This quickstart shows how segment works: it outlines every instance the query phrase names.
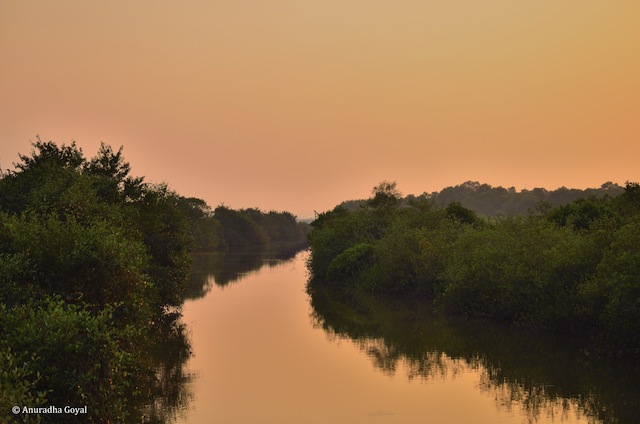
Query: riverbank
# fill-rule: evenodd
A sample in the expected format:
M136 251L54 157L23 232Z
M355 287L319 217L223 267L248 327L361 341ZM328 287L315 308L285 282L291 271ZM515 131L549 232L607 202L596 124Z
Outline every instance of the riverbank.
M543 205L527 214L504 217L483 217L455 202L440 208L427 199L405 202L390 185L380 185L372 198L358 208L349 210L341 206L319 215L313 223L309 239L311 254L309 264L314 284L337 289L347 288L370 293L382 299L400 295L428 299L439 313L464 317L482 318L507 323L516 327L537 328L589 337L604 355L639 354L640 336L636 330L640 324L640 255L637 248L640 244L640 186L628 182L622 195L611 197L581 199L556 208Z
M190 251L203 245L224 249L255 243L263 248L289 240L298 243L305 242L304 227L288 212L260 212L257 208L238 211L220 207L215 215L201 199L182 197L163 184L146 183L143 177L132 177L121 150L102 145L95 158L87 159L75 143L60 146L38 139L30 155L22 155L14 170L0 173L0 388L0 422L58 422L56 414L13 414L13 407L42 408L61 405L86 409L86 414L65 416L66 422L155 422L178 404L179 393L167 393L167 378L181 378L180 366L191 351L183 326L179 322L191 265ZM176 355L167 362L154 354L170 345Z

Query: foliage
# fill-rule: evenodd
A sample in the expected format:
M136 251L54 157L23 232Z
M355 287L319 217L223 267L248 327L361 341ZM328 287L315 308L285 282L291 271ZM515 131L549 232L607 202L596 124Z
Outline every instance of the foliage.
M132 422L141 420L138 402L148 399L157 390L141 389L154 383L152 365L142 352L156 345L151 338L159 336L171 338L173 344L180 347L181 359L164 367L169 374L181 376L180 365L190 351L182 327L170 327L169 331L157 331L168 316L169 306L176 307L183 302L189 271L191 250L305 241L306 230L291 214L284 212L263 213L256 209L236 211L220 207L214 214L202 199L181 197L165 184L149 184L141 177L132 177L121 147L116 151L103 143L95 157L87 159L75 143L60 146L37 138L30 155L22 155L14 170L0 173L0 407L0 422L15 419L4 415L10 405L63 405L88 406L89 416L82 416L82 422ZM22 417L35 422L51 420L53 415ZM176 399L183 395L163 393Z
M373 242L384 229L377 226L374 218L369 211L362 209L354 212L350 212L338 205L334 210L320 214L311 225L312 229L308 236L310 248L313 253L310 258L309 266L313 276L325 277L331 262L340 254L349 247L362 243Z
M613 205L611 197L597 198L592 197L579 199L572 203L560 206L553 210L548 215L549 220L556 223L561 226L567 226L575 230L589 230L595 224L600 221L607 220L617 220L619 219Z
M565 325L564 321L573 319L577 287L593 271L596 265L588 251L591 246L588 239L567 229L560 229L537 217L515 217L501 220L480 230L469 227L453 243L443 276L447 283L440 294L438 301L443 309L458 314L497 318L525 325L544 326L556 326Z
M439 192L425 193L420 197L429 199L438 205L446 205L454 202L458 202L465 207L471 209L484 216L504 216L524 214L533 209L541 202L547 202L553 207L571 203L582 198L597 198L620 195L624 190L619 185L609 182L602 184L601 188L581 190L563 187L550 191L543 188L535 188L531 190L524 189L518 192L514 187L507 188L497 187L473 181L468 181L459 185L445 188Z
M382 239L376 245L376 254L377 260L366 277L366 287L371 291L388 294L400 294L410 292L420 297L432 297L440 283L440 276L444 263L445 255L449 248L450 242L447 235L449 223L443 220L443 227L435 229L415 228L400 224L393 227L387 236Z
M258 246L267 245L268 239L264 229L260 228L257 224L251 217L251 211L238 211L222 206L218 206L214 212L215 216L221 223L223 229L224 239L228 247L235 248L249 245Z
M363 260L367 266L356 265L357 273L349 272L350 278L359 280L357 284L368 290L392 293L414 290L424 295L432 294L437 283L440 269L442 265L442 254L449 242L444 228L453 228L454 219L450 219L449 215L443 211L432 208L432 204L425 200L411 202L407 207L401 207L395 202L388 202L377 208L371 207L372 204L381 205L375 199L380 196L379 190L374 189L373 200L357 210L349 211L340 205L332 211L320 214L311 225L313 229L309 235L309 242L312 253L309 262L312 275L321 279L334 280L327 275L331 266L334 273L337 265L350 263L346 258ZM348 249L354 246L367 247L367 256L354 255L365 251Z
M478 215L472 210L464 207L460 202L451 202L445 209L447 216L456 222L462 224L477 224L479 221Z
M179 198L177 207L181 209L188 218L192 240L192 250L199 251L210 251L220 249L224 244L221 225L219 221L214 217L210 208L204 200L197 198L191 197L189 198Z
M368 243L360 243L346 249L335 257L331 262L327 270L327 279L330 281L347 281L358 276L365 270L373 264L375 258L374 254L375 250L373 245Z
M296 221L295 216L288 212L282 212L270 211L265 213L255 208L236 210L220 205L214 210L213 217L220 225L222 235L221 246L232 249L240 249L262 247L281 244L306 245L307 225Z
M616 232L614 240L606 251L593 276L582 288L581 294L584 298L586 307L582 312L592 319L599 323L607 337L625 348L640 349L640 335L637 330L640 326L640 252L638 248L640 244L640 222L634 221L625 225Z
M620 187L606 183L599 192L600 197L589 196L555 208L552 204L562 196L541 189L532 191L537 203L526 214L499 218L487 218L470 209L461 201L453 201L445 206L440 202L447 196L409 197L401 204L399 198L389 192L397 192L395 185L384 182L374 189L372 198L349 209L341 205L318 216L311 225L309 266L312 276L309 285L348 286L383 297L406 295L431 298L441 313L489 318L521 326L546 328L555 331L585 334L627 351L640 351L640 340L636 330L640 324L640 256L636 253L640 244L640 208L638 184L627 182L623 195L616 197L609 194L619 193ZM478 194L509 196L516 191L496 190L474 183L465 183L464 190Z
M5 173L0 181L0 210L7 213L1 216L5 232L7 253L14 255L26 255L25 259L34 270L22 283L42 287L46 292L61 294L66 298L75 296L89 303L99 305L120 301L122 296L132 296L137 299L129 303L138 305L145 287L156 286L155 293L143 293L157 304L177 304L181 293L184 289L189 258L188 251L190 239L188 217L176 206L179 196L163 185L151 185L144 183L142 178L129 177L130 165L123 160L121 148L116 154L110 147L102 145L97 157L87 161L75 144L58 146L52 142L43 142L38 139L30 156L20 155L21 163L16 164L16 170Z
M37 371L35 374L31 371L30 366L27 362L21 360L24 355L17 355L13 353L10 347L4 347L0 349L0 421L5 422L15 419L15 415L11 412L11 408L17 405L29 405L34 407L45 406L47 402L47 391L38 390L37 385L41 381L41 376ZM36 416L25 417L24 422L32 422L37 423L41 422L41 417ZM34 356L26 358L29 361L36 361L37 357Z
M372 190L373 197L368 200L366 204L375 209L389 209L398 206L402 200L402 196L397 187L397 182L392 182L384 181Z
M14 388L8 391L8 397L18 405L84 405L88 406L88 416L81 417L83 422L124 422L131 417L131 401L140 395L137 378L142 374L135 356L142 354L129 346L134 346L142 331L129 326L123 329L114 323L112 307L105 308L98 313L93 313L87 308L67 304L58 298L44 300L39 306L29 304L2 311L0 350L10 360L2 363L2 375ZM43 416L43 421L54 420L53 416Z
M2 257L4 261L1 272L12 287L32 287L31 292L38 290L42 293L57 294L70 301L75 299L98 307L124 302L134 308L139 315L143 309L144 298L149 295L150 284L146 281L144 273L147 258L145 248L141 242L127 237L123 230L104 220L96 220L89 224L83 225L72 216L63 221L56 215L38 216L34 214L26 214L19 217L0 214L0 224L5 228L6 246ZM21 297L7 293L3 300L7 303L14 302Z
M160 304L166 304L174 306L180 304L186 285L190 261L188 252L192 241L189 222L185 212L178 207L180 198L177 194L168 189L165 183L151 186L145 190L141 199L132 204L136 212L132 219L150 253L149 267L145 270L156 286Z

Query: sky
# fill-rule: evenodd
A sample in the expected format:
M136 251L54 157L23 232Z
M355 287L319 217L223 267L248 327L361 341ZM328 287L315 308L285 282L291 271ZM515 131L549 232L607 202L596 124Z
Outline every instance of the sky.
M598 187L604 182L640 181L640 3L636 0L547 0L525 1L503 0L338 0L211 0L173 1L0 0L0 168L10 169L20 153L29 153L36 136L62 144L75 140L88 158L94 156L102 142L117 148L121 145L134 173L152 182L164 182L181 195L201 198L214 207L221 203L234 208L257 207L263 210L289 210L302 219L332 208L343 200L370 197L371 189L383 180L396 181L402 193L420 195L470 180L517 189Z

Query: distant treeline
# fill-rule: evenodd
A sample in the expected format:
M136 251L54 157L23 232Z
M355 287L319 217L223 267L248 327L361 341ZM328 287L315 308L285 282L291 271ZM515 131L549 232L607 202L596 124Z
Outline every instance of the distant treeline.
M87 160L75 143L61 146L38 139L30 155L22 155L14 170L1 172L0 180L0 422L59 422L58 415L13 415L11 409L14 405L33 407L53 405L88 406L88 415L64 417L65 422L142 422L143 405L154 405L154 398L169 399L167 384L161 379L176 375L189 348L181 326L175 322L175 307L182 303L188 282L191 251L201 249L223 249L275 243L303 243L305 238L304 229L291 214L284 212L261 212L256 209L236 211L221 206L212 213L204 201L180 196L163 184L149 184L141 177L130 177L130 166L121 153L103 144L95 157ZM162 365L175 368L159 370L150 353L158 350L158 336L180 346L175 363ZM144 422L159 418L147 415Z
M401 196L394 183L384 182L374 189L373 196L358 207L349 209L341 205L316 217L309 238L311 253L309 266L313 276L308 288L329 287L335 290L367 291L379 297L407 295L429 299L441 313L488 318L525 326L587 335L620 352L640 352L640 342L640 233L640 186L636 183L627 183L621 194L582 198L561 206L552 207L543 199L525 214L497 217L484 217L457 201L442 205L442 194L407 199ZM604 185L603 191L618 190L612 185Z
M588 198L621 195L624 191L624 187L612 182L603 183L600 188L574 189L563 187L553 190L548 190L544 188L525 189L518 191L513 187L507 188L497 187L473 181L468 181L462 184L445 188L439 192L425 193L419 196L409 195L403 199L402 204L406 205L424 199L429 199L436 205L444 207L452 202L458 202L466 208L471 209L484 216L504 216L524 214L537 207L554 207L570 203L582 198ZM356 209L365 204L367 200L353 200L343 202L342 206L350 210Z
M263 212L256 208L252 208L236 210L221 206L217 206L213 212L203 200L195 198L183 198L180 205L190 217L191 231L193 238L193 250L198 251L252 249L273 245L295 245L303 248L307 244L306 236L310 228L309 224L297 221L295 216L288 212L279 212L273 211Z

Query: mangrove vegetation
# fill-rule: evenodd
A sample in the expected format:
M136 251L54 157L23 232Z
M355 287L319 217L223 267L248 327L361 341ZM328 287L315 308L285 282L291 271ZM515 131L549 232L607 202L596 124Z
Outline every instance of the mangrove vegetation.
M185 380L182 366L191 353L183 324L179 323L180 309L188 287L192 251L247 248L262 249L285 244L305 246L307 228L288 212L263 212L258 209L233 210L222 205L213 210L202 199L181 197L165 184L154 184L130 175L131 166L124 160L122 151L103 144L95 157L87 159L77 145L59 145L37 139L30 154L20 156L13 170L2 171L0 178L0 422L60 422L57 414L14 414L11 407L86 406L86 413L64 416L64 422L157 422L172 414L186 395L168 380ZM175 354L161 357L156 352L172 348Z
M332 210L319 214L311 225L309 266L312 276L307 289L312 293L322 288L338 293L367 293L381 300L405 296L422 299L440 314L505 322L513 326L542 329L561 334L575 334L599 347L598 354L638 354L640 350L640 255L640 185L630 182L618 190L613 184L605 184L600 192L555 206L543 198L525 213L508 215L488 216L466 207L459 200L444 204L435 201L440 195L403 198L394 183L384 182L374 188L372 197L356 206L352 203L338 205Z

